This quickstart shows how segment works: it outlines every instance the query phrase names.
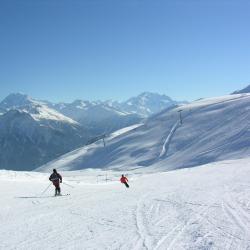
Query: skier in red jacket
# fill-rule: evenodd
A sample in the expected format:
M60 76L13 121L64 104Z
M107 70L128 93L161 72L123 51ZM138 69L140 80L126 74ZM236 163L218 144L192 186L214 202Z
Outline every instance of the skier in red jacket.
M124 184L128 189L129 187L129 186L127 182L128 182L128 180L123 174L120 179L120 182Z
M59 195L61 194L60 183L62 183L62 176L58 173L56 169L53 169L53 173L50 175L49 180L52 181L52 182L55 187L55 196Z

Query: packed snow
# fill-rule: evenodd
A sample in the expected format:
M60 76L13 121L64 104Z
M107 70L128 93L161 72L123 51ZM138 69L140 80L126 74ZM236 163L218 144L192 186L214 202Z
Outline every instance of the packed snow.
M186 110L193 108L199 108L206 107L210 105L226 104L227 102L231 102L244 99L244 98L248 98L250 97L250 93L245 93L243 94L227 95L223 96L206 98L204 99L200 99L190 103L182 105L181 108L185 109Z
M151 173L147 168L124 172L129 178L130 189L128 189L118 181L122 172L96 170L90 169L82 171L62 172L63 179L62 192L65 196L53 197L54 191L52 185L45 191L49 184L48 178L50 174L33 172L0 171L1 206L0 211L0 249L37 250L48 249L104 249L139 250L148 249L152 250L207 249L250 249L250 186L249 182L250 170L250 158L235 160L223 161L197 167L165 172Z

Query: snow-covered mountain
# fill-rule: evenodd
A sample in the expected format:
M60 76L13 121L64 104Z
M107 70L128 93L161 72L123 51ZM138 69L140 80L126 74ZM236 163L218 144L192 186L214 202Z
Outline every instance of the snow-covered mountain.
M148 117L161 111L172 106L179 104L179 102L173 100L169 97L165 95L161 95L156 93L145 92L135 97L133 97L124 102L120 103L119 107L123 110L131 113L138 114L142 117ZM114 105L118 105L117 103Z
M176 101L165 95L162 95L157 93L147 92L143 92L137 96L130 98L127 100L123 102L111 101L113 100L105 101L104 103L110 106L125 112L139 115L141 117L146 118L150 116L160 112L163 110L176 105L185 104L189 102L183 101Z
M67 103L53 104L54 109L68 117L70 117L85 127L86 127L93 133L91 134L97 135L105 133L106 134L127 126L129 126L138 122L142 119L139 115L126 112L120 110L120 109L113 106L109 105L110 103L98 101L94 102L78 100L71 103Z
M169 97L165 95L161 95L156 93L145 92L135 97L133 97L123 102L113 101L114 100L100 101L91 101L77 100L71 103L50 104L51 107L71 118L81 123L85 123L87 118L93 121L103 119L116 116L120 116L124 118L126 116L140 117L145 118L160 112L165 109L178 104L188 103L186 102L180 102L173 100ZM100 119L98 116L101 116Z
M0 104L0 109L2 113L4 113L11 110L17 110L25 112L31 115L35 120L40 121L44 120L63 122L71 124L77 124L77 122L70 118L60 113L53 109L49 108L46 102L36 100L32 98L27 95L19 93L14 93L16 94L11 94L4 99Z
M161 111L165 109L180 103L171 99L171 98L165 95L156 94L156 93L145 92L135 97L131 98L128 100L123 102L119 102L110 100L106 101L89 101L77 100L71 103L67 103L51 104L51 106L59 112L75 120L84 126L92 129L93 133L97 134L104 133L109 133L124 127L129 126L141 121L144 118L148 117Z
M121 103L114 101L87 101L77 100L71 103L64 103L54 104L47 101L36 100L24 94L17 93L8 95L0 104L0 125L2 129L0 132L0 149L3 152L0 157L0 164L1 168L14 169L21 169L25 170L34 168L59 155L67 152L86 143L103 134L108 134L119 129L141 122L143 118L153 114L176 103L169 98L163 95L148 93L144 93L125 102ZM30 158L31 152L35 152Z
M220 160L240 158L250 155L250 94L240 94L199 100L179 107L170 108L148 119L145 124L129 130L129 129L110 137L106 138L106 146L104 147L102 141L96 143L79 149L65 155L39 168L38 171L50 171L53 167L63 170L75 170L89 168L134 169L144 167L165 170L175 169L199 165ZM182 118L180 123L180 114Z
M58 156L85 144L90 138L89 132L78 123L70 118L50 108L43 102L38 101L31 98L26 95L18 94L11 94L0 103L0 107L2 114L0 117L0 166L5 169L20 170L31 170L38 166L51 160Z
M232 93L233 94L237 94L246 93L250 93L250 85L248 85L248 86L240 90L238 90Z

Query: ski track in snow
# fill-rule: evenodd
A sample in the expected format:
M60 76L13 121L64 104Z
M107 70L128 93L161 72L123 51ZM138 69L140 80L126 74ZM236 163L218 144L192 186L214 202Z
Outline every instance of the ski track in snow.
M250 223L249 225L250 219L250 214L244 211L244 210L232 196L231 191L229 191L229 187L226 187L225 190L226 193L225 198L222 202L223 209L226 214L230 220L238 229L240 233L239 240L239 244L238 248L241 249L246 249L250 248Z
M250 168L249 158L235 161L220 162L195 168L162 173L146 174L141 173L139 179L137 174L130 173L130 188L127 189L117 181L93 183L100 171L67 172L63 174L65 183L73 184L74 188L63 185L62 190L65 194L71 192L71 196L52 197L54 191L52 187L42 196L36 195L47 187L46 174L31 173L30 177L18 171L15 176L7 171L0 171L0 187L2 203L0 210L0 249L14 250L45 249L65 249L80 250L84 249L133 250L157 250L202 249L250 250L250 186L249 182ZM117 172L110 173L111 180L119 177Z
M172 137L173 137L175 132L180 124L180 121L177 121L172 128L168 136L163 145L162 150L159 156L160 157L162 157L166 155L168 150L168 148L171 142Z

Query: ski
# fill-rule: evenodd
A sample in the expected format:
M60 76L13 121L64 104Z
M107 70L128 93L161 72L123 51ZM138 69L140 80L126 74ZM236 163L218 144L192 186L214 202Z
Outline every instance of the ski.
M56 197L65 196L69 196L71 194L67 193L69 194L64 194L53 196Z

